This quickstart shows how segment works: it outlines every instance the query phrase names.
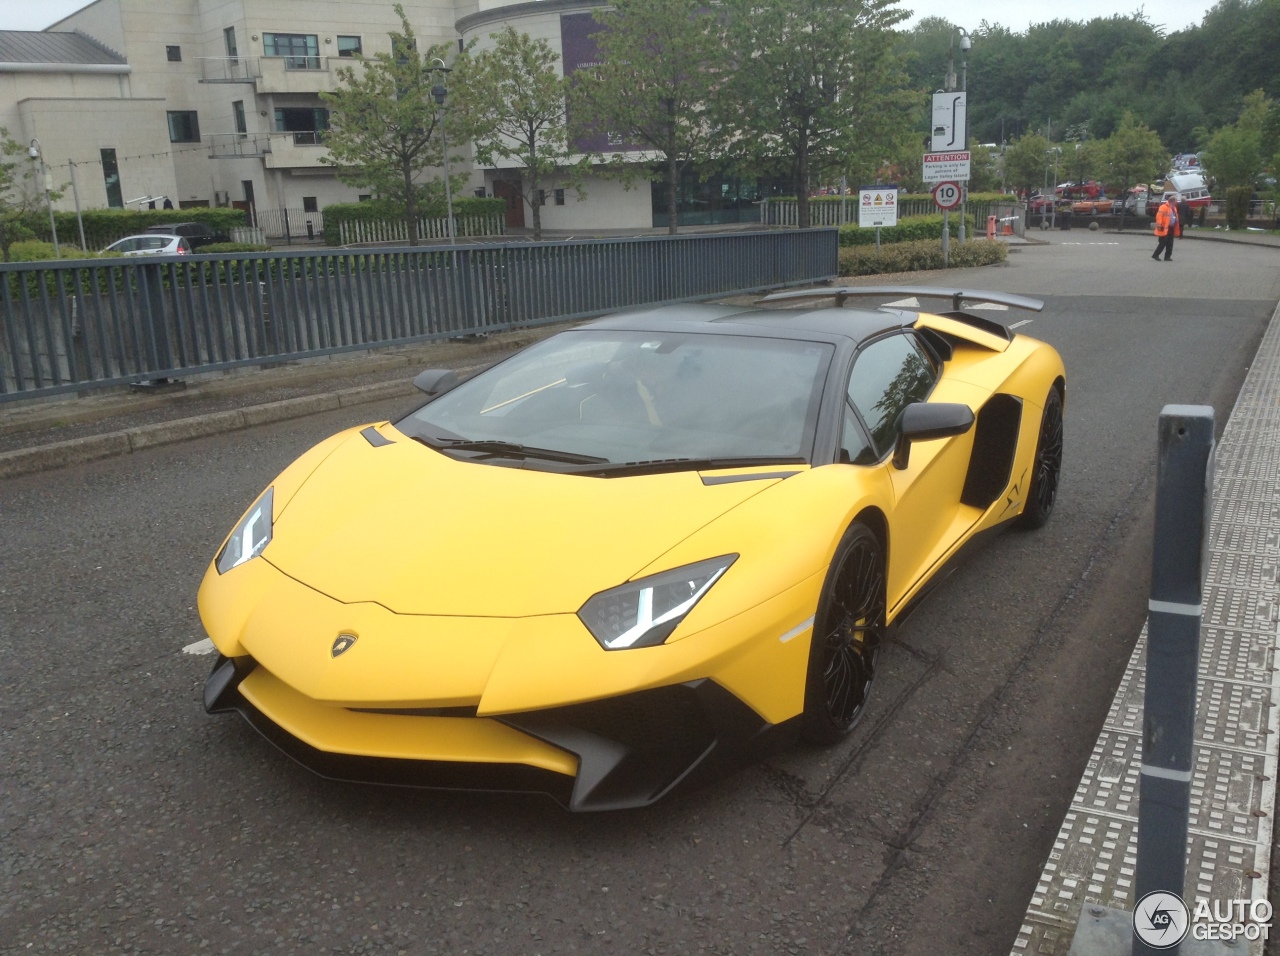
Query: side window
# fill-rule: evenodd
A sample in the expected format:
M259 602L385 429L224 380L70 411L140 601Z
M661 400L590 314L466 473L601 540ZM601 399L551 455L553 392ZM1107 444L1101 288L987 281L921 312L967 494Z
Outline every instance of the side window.
M847 390L848 401L856 408L870 432L877 458L884 457L894 446L900 415L907 405L927 399L936 382L937 372L933 363L911 334L893 334L867 345L856 359Z
M850 403L845 400L840 461L845 463L862 464L872 464L877 458L867 439L861 424L857 419Z

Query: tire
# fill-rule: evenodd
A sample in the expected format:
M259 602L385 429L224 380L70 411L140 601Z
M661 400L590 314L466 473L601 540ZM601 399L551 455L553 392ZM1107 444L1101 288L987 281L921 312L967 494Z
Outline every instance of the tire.
M1047 524L1055 505L1059 486L1063 447L1063 404L1061 394L1055 386L1049 392L1043 411L1027 504L1016 522L1018 527L1029 530L1037 529Z
M849 734L864 712L874 676L884 631L885 609L885 582L884 551L878 538L866 525L856 522L843 535L824 582L812 636L806 683L802 736L812 743L833 744Z

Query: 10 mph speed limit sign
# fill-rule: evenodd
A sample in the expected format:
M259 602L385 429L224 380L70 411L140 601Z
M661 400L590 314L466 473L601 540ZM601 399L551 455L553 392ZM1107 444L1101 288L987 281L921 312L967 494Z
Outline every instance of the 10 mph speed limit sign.
M952 181L940 182L934 187L933 194L935 205L941 209L946 210L954 209L960 205L962 194L960 184Z

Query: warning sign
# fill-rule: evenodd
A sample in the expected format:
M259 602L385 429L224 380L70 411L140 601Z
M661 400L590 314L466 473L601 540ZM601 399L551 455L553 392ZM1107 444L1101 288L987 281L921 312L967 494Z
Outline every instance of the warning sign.
M861 228L874 227L887 227L896 226L898 221L898 187L894 185L862 186L859 193L859 212L858 223Z

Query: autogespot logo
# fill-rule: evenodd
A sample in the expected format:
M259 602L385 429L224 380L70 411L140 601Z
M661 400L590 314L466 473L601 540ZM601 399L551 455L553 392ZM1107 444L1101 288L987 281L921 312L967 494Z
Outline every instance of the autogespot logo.
M1133 930L1136 937L1152 949L1165 949L1175 947L1187 936L1190 920L1190 913L1184 901L1176 894L1163 891L1154 891L1143 896L1138 902L1133 914Z

